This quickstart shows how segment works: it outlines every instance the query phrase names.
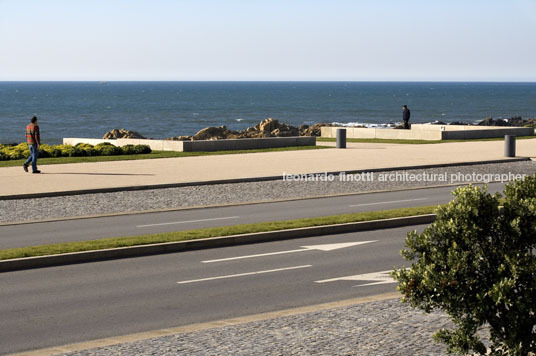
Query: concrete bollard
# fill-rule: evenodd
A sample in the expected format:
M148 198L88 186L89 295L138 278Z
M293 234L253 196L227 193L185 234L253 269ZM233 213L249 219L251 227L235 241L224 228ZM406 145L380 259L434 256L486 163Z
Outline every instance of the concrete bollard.
M512 135L505 135L505 140L504 153L505 157L515 157L516 155L516 136Z
M337 129L336 132L336 148L346 148L346 129Z

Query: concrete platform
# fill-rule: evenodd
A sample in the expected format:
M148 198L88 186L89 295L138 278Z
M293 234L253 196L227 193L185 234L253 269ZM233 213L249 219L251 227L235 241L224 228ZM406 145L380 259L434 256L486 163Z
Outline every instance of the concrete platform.
M455 140L468 139L491 138L500 138L506 135L525 136L531 136L535 135L534 128L526 127L507 127L485 126L459 125L441 125L419 124L411 124L411 130L376 128L329 127L321 127L321 137L332 138L336 138L336 129L346 129L347 133L347 138L372 139L396 139L419 140Z
M125 161L67 164L40 166L43 174L39 175L24 172L22 167L14 167L0 168L0 196L93 189L129 187L133 186L200 182L217 180L255 178L270 176L280 176L284 173L293 174L377 169L444 164L457 164L504 160L504 141L485 141L483 142L458 142L435 144L387 144L349 143L347 149L308 150L191 157ZM536 158L536 139L517 141L517 157L529 157ZM321 143L329 146L335 143Z
M110 143L116 146L135 145L148 145L152 150L165 151L191 152L214 151L260 149L285 147L306 146L316 146L316 137L303 136L301 137L296 136L294 137L279 137L240 139L208 140L186 141L159 140L145 139L103 139L81 138L63 138L63 144L75 145L81 143L85 143L95 145L102 143Z

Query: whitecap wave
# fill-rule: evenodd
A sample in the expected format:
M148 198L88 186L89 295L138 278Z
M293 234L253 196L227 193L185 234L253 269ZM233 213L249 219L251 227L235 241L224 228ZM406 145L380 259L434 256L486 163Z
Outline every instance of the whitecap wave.
M353 122L345 123L335 122L330 123L335 126L348 127L355 127L376 128L385 128L387 129L396 127L395 123L373 123Z

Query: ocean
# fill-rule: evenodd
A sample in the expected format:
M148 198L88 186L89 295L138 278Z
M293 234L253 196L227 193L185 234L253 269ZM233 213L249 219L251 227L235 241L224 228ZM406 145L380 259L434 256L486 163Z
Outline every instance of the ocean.
M123 128L137 131L146 137L159 138L193 134L204 127L225 125L232 129L244 129L270 117L295 126L320 122L363 124L370 126L401 122L401 105L407 104L412 113L411 122L456 121L475 123L488 117L507 118L514 116L536 117L536 83L395 82L0 82L0 143L23 142L25 126L33 114L39 115L43 143L60 144L63 137L78 137L99 138L112 128Z

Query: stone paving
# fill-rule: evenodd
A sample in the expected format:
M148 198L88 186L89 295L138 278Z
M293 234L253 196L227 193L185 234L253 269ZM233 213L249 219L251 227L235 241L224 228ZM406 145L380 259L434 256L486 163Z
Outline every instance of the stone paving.
M420 167L428 165L436 165L484 162L504 160L504 141L469 141L434 144L399 144L349 143L347 149L323 149L198 156L143 160L63 164L41 166L42 174L36 175L25 173L21 166L0 168L0 196L27 194L35 194L79 190L114 188L118 187L184 183L219 180L267 177L277 177L283 174L295 174L380 169L388 169L394 167ZM536 139L526 139L517 141L516 152L519 157L536 157Z
M417 356L447 355L446 348L432 340L432 334L440 328L449 327L450 323L448 316L438 312L427 314L412 308L396 299L389 299L297 315L284 317L167 336L64 354L64 356L153 355L300 355L312 355Z
M201 186L135 191L130 191L45 198L0 201L0 222L4 222L68 217L160 209L262 201L303 197L382 190L388 190L437 185L446 183L430 182L388 181L346 182L336 179L332 182L309 182L271 181ZM459 166L429 169L419 169L399 171L416 174L447 174L450 178L451 174L491 174L532 174L536 173L536 163L531 161L521 162Z

